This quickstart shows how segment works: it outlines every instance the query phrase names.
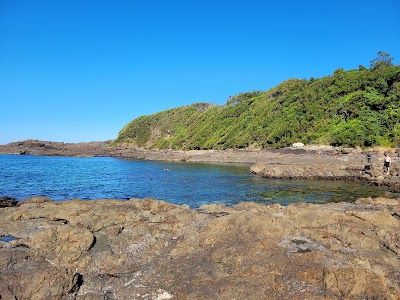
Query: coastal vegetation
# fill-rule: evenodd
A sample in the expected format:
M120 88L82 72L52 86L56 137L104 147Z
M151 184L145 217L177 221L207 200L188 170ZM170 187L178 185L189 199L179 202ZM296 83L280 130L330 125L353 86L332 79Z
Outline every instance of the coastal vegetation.
M114 143L127 143L140 148L155 149L174 149L191 150L210 149L286 147L295 142L307 144L322 144L336 146L359 147L384 146L393 147L400 146L400 66L393 65L393 60L388 53L378 52L378 56L370 62L369 68L360 65L357 69L345 71L342 67L334 71L332 75L320 78L300 79L292 78L267 91L258 91L246 92L230 97L224 105L215 105L207 103L197 103L160 112L152 115L139 117L126 125L120 132Z

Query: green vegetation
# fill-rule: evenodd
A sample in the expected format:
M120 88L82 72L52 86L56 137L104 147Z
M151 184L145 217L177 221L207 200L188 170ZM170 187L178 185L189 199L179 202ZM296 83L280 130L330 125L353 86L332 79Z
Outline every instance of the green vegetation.
M284 147L296 142L307 144L322 144L338 146L365 147L380 145L385 146L400 146L400 66L394 66L389 54L378 51L378 57L372 61L369 69L360 65L358 70L346 71L338 68L332 76L328 76L318 79L290 79L267 91L256 91L243 93L230 97L225 105L220 106L204 103L199 103L163 111L153 115L140 117L132 121L121 130L114 143L127 142L139 147L162 149L210 149Z

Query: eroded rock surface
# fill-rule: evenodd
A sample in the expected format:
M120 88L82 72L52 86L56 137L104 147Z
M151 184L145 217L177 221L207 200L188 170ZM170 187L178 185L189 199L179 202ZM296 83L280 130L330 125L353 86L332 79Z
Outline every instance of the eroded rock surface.
M251 172L270 178L290 179L294 178L299 179L338 179L351 180L359 178L361 173L364 169L364 166L360 164L356 165L335 164L327 162L329 163L319 163L315 164L311 163L293 164L282 164L260 163L256 164L251 167Z
M253 203L242 203L235 206L211 205L201 207L197 210L151 199L111 200L53 202L43 199L29 200L17 207L0 208L0 235L13 237L8 241L0 240L0 299L211 299L400 299L400 199L362 199L354 204L345 203L320 205L308 204L296 204L285 207L278 205L267 206Z

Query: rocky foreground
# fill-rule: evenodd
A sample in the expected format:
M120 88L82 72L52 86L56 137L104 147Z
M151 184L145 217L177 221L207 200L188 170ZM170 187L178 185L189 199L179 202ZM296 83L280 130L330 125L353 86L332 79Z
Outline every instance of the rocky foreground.
M242 203L233 207L210 205L194 210L185 205L180 206L150 199L84 201L79 199L62 202L53 202L42 196L17 202L3 197L0 213L0 299L197 299L400 299L400 199L360 199L355 204L344 203L319 205L311 204L295 204L285 207L278 205L267 206L253 203Z

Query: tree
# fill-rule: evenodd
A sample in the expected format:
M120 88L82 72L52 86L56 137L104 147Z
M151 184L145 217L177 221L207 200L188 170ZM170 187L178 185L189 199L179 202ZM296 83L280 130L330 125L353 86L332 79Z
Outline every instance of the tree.
M361 70L366 70L366 67L362 65L359 65L359 66L358 70L363 71Z
M390 57L390 54L380 51L376 54L378 54L378 57L371 61L370 62L370 68L373 69L380 69L378 68L393 66L393 62L392 64L393 58Z
M233 96L229 96L229 97L226 103L226 106L233 106L247 100L252 98L257 97L263 93L263 91L251 91L253 92L248 92L240 93L237 95Z

